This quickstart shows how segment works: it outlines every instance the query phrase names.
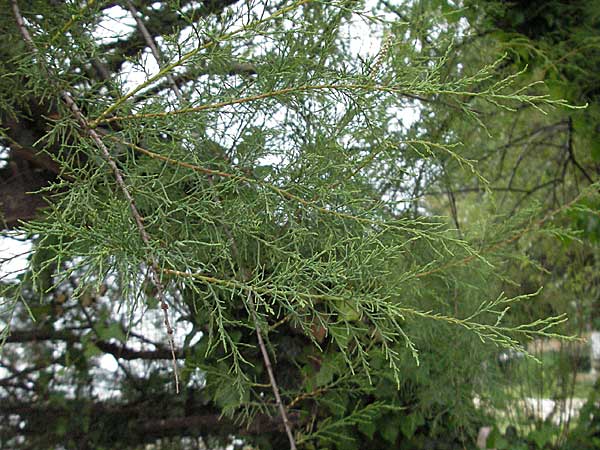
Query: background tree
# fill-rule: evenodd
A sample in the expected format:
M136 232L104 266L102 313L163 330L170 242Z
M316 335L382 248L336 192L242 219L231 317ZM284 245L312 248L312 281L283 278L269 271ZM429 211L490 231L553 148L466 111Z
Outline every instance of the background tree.
M580 110L556 110L548 114L541 114L526 104L518 107L516 113L493 111L478 105L479 118L487 125L487 130L470 126L455 114L456 105L426 104L433 119L426 124L430 135L448 134L464 143L466 157L477 161L476 166L490 183L486 185L474 178L466 178L452 167L446 169L435 188L430 183L422 189L439 212L453 215L456 225L471 229L476 225L489 232L488 215L502 214L506 217L517 217L534 208L546 214L570 202L598 178L597 79L599 2L498 2L465 2L466 9L457 15L469 25L456 21L454 28L469 28L468 37L459 41L453 58L461 64L450 69L462 71L487 58L492 61L498 52L506 52L507 57L498 68L500 75L526 70L521 81L544 82L550 93L588 107ZM520 320L535 317L542 311L550 315L568 313L570 321L562 325L564 333L582 335L597 328L595 314L598 298L597 281L597 200L589 198L582 202L581 210L561 219L560 223L573 231L578 237L557 240L555 235L529 236L512 242L510 248L519 259L506 258L502 271L508 278L501 288L512 295L531 291L536 286L545 285L535 304L522 307ZM561 415L573 402L573 397L586 397L588 385L580 379L589 361L586 348L567 344L549 356L550 344L538 355L547 363L511 374L509 394L518 402L516 406L503 408L501 422L506 422L507 408L518 415L510 418L526 435L529 430L536 441L531 445L554 445L558 448L568 448L567 437L573 421ZM596 395L595 389L590 392L591 403L572 439L574 448L594 448L597 429L591 426ZM524 416L522 400L524 396L553 398L557 403L555 414L546 421ZM518 448L518 444L513 442L507 448ZM497 402L492 409L498 411Z
M574 204L586 215L591 188L564 197L546 208L525 208L511 197L511 214L496 193L489 160L479 157L485 130L495 136L511 136L505 125L526 111L530 119L564 104L510 64L499 43L482 53L477 49L491 41L472 39L464 19L444 2L416 2L406 7L382 2L370 13L361 2L168 2L12 2L0 17L3 32L0 106L5 154L0 186L6 234L18 231L33 243L28 270L3 283L4 332L0 439L9 447L122 448L182 448L215 447L231 442L265 448L463 448L472 444L483 415L473 406L473 397L487 392L498 347L522 350L527 337L551 335L565 317L559 313L511 316L508 306L530 299L541 283L534 282L505 297L506 283L519 277L506 267L523 253L512 244L537 232L570 237L560 221ZM455 194L457 182L482 192L481 208L462 217ZM374 35L375 53L357 49L357 32ZM402 110L421 107L420 120L411 126L398 119ZM506 151L507 168L518 166L519 157ZM443 191L451 212L445 217L446 204L430 191ZM588 172L573 154L573 168Z

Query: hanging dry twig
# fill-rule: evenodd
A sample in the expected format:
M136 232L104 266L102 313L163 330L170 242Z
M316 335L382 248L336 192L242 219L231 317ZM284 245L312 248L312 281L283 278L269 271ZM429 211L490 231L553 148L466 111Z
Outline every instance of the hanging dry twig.
M262 337L261 331L259 327L254 305L252 298L252 291L249 291L247 301L252 314L258 341L269 379L276 401L290 444L290 450L296 450L296 443L292 431L291 424L288 418L285 407L282 402L277 382L275 377L269 355Z

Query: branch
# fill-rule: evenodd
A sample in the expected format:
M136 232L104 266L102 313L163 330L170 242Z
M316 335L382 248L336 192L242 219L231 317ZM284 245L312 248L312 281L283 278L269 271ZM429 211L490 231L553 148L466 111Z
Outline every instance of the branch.
M171 435L176 436L180 436L187 431L196 434L199 432L213 433L217 429L222 433L228 430L237 435L259 435L273 431L279 431L281 426L280 422L274 418L264 415L259 415L255 416L253 422L246 427L240 427L228 422L219 414L204 414L182 417L171 417L163 419L153 420L143 420L139 425L140 429L146 434L163 437Z
M172 34L179 28L183 28L189 25L190 17L200 18L221 13L226 7L240 1L238 0L205 0L191 10L185 15L181 15L172 9L162 9L158 10L148 9L144 23L155 32L154 36ZM138 29L133 33L125 38L105 45L101 45L98 53L106 55L106 63L112 73L116 72L120 70L123 64L127 59L135 56L143 50L147 43L143 35ZM180 8L185 8L194 2L187 0L180 3ZM121 6L121 2L114 2L116 6Z
M163 58L158 49L153 37L148 30L131 0L125 0L128 8L135 20L138 28L146 43L150 49L158 65L162 68L163 62L164 64ZM173 78L171 73L167 73L166 78L177 97L181 99L182 95L177 84Z
M62 90L59 95L79 124L85 134L89 136L98 147L103 158L109 166L120 189L127 201L132 215L137 226L139 234L145 245L150 246L151 240L146 230L141 216L125 182L121 172L109 151L96 131L92 129L86 119L68 91ZM150 264L149 277L156 290L156 294L164 314L164 323L166 328L168 341L171 349L176 389L176 393L179 393L179 379L173 335L174 331L170 323L168 312L169 307L166 298L164 286L160 280L158 258L153 254L148 252L147 256ZM16 0L11 0L12 9L19 29L26 44L30 47L34 54L39 55L38 50L26 27ZM41 58L38 62L48 74L50 79L54 79L53 75Z
M248 304L251 310L259 345L271 385L281 417L290 445L290 450L296 450L296 443L292 432L291 423L289 420L286 410L282 402L277 382L273 372L272 366L269 355L262 337L261 331L259 326L252 296L252 291L248 291Z
M138 351L125 346L118 345L113 343L98 339L91 339L91 342L104 352L113 355L116 359L133 360L163 360L172 358L173 356L171 349L143 350ZM5 343L21 343L45 341L61 341L69 343L77 343L81 342L81 336L67 331L59 331L44 329L38 330L24 330L10 331L10 333L6 338ZM184 359L184 354L182 350L175 350L175 357L179 359Z
M274 418L264 414L257 414L247 426L241 428L239 423L222 416L221 412L205 405L202 407L203 413L186 416L180 416L175 405L171 410L156 410L158 415L150 418L148 412L155 408L149 408L147 403L112 404L105 402L86 403L82 411L82 399L73 399L60 403L39 401L27 403L17 400L13 402L7 401L0 403L0 417L18 416L27 423L24 429L15 425L14 434L21 435L40 432L36 427L43 421L51 434L55 432L54 422L61 418L68 418L79 411L93 419L94 423L98 423L98 431L104 435L100 439L112 442L111 449L117 441L121 444L145 442L154 442L159 438L188 436L209 435L225 436L229 435L244 436L257 436L272 432L281 432L281 423ZM102 426L108 423L115 423L120 425L116 431ZM13 421L3 420L4 433ZM299 416L293 415L292 420L299 421ZM129 431L123 433L123 428Z
M570 161L576 166L588 181L590 184L594 183L593 179L589 175L576 159L574 154L573 145L573 134L574 130L572 117L569 115L568 122L568 136L567 149Z
M291 425L285 408L282 402L277 382L273 372L271 361L262 336L252 296L252 291L248 291L248 303L254 323L258 341L261 352L268 374L270 382L287 436L290 444L290 450L296 450L296 443L292 431ZM145 26L143 22L139 19L137 11L131 2L131 0L127 0L127 4L132 14L135 18L140 31L145 38L160 69L163 70L163 59L151 35ZM179 101L183 101L183 96L171 74L168 71L165 76L171 85L171 88ZM225 230L231 242L231 250L242 265L236 243L232 233L228 226L224 225ZM248 275L249 271L242 267L243 274ZM208 181L212 186L212 178L209 174ZM221 203L220 197L216 196L217 203Z

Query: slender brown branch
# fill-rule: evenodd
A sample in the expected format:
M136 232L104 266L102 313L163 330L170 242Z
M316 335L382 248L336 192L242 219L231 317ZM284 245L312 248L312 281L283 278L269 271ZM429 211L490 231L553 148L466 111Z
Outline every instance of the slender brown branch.
M84 133L92 139L99 149L103 158L109 166L121 191L126 199L142 240L148 247L152 242L143 223L143 219L140 214L133 198L116 163L97 132L91 128L87 120L68 91L62 90L59 95L81 127ZM158 261L155 255L148 251L148 259L150 264L149 277L156 290L156 294L164 314L164 323L166 328L169 345L171 350L176 389L179 394L179 380L175 346L173 337L174 331L171 325L168 313L168 305L164 287L159 276L160 271ZM11 0L12 9L19 29L24 40L34 54L39 55L38 50L25 24L18 5L17 0ZM50 79L54 78L42 58L38 61L47 73Z
M587 179L589 183L594 183L594 181L586 171L576 159L574 154L573 145L573 136L574 130L573 121L571 116L569 116L568 121L568 138L567 147L568 155L570 160L573 164L583 175Z
M139 30L152 53L159 67L162 68L163 62L163 58L157 46L153 37L148 30L131 0L125 0L128 8L135 20ZM166 77L171 86L171 88L177 97L181 100L182 98L182 94L178 86L171 73L166 73Z
M276 401L288 438L290 445L290 450L296 450L296 443L292 431L292 426L287 415L286 408L285 408L281 399L279 388L273 372L272 366L268 352L266 348L258 322L258 320L252 297L252 291L248 291L248 295L247 302L252 314L258 341L261 352Z

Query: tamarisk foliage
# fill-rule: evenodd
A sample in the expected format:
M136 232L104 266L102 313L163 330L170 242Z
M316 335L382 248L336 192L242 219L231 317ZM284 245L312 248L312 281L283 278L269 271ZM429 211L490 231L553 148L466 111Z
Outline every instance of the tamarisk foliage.
M406 111L424 102L449 102L475 127L485 126L476 108L480 104L508 113L524 105L541 112L568 104L547 96L539 83L520 83L519 73L498 77L503 58L457 75L448 75L452 61L453 41L440 35L433 51L418 46L413 34L420 24L355 1L240 2L201 1L15 1L13 11L0 11L2 65L0 109L6 166L0 169L3 222L6 236L24 236L33 243L27 270L1 282L3 333L0 440L9 447L153 448L215 448L230 442L264 448L379 448L398 445L428 446L442 435L455 444L470 442L477 422L472 399L487 376L481 365L500 348L522 351L527 338L553 335L566 316L539 317L529 323L507 322L512 304L534 301L535 292L508 298L501 293L495 263L507 259L506 245L550 225L554 214L538 216L535 210L507 222L490 217L493 237L457 230L450 218L434 215L426 199L414 196L414 186L434 180L447 160L486 186L476 164L464 156L460 142L425 137L406 121ZM358 32L372 34L373 52L355 40ZM443 26L447 17L434 13L426 18ZM183 392L176 396L177 374Z

